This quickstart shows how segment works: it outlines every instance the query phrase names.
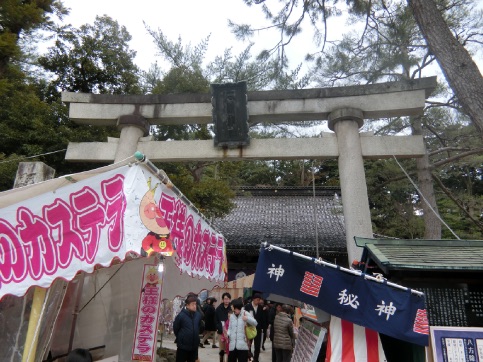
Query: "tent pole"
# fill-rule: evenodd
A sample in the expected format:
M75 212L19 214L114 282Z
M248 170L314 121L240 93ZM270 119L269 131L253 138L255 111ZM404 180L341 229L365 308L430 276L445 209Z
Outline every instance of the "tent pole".
M31 362L35 361L36 352L38 340L38 333L36 333L37 327L40 322L42 311L43 306L45 299L46 293L46 289L38 287L35 287L31 312L29 320L28 329L22 358L22 362Z
M79 277L78 282L79 283L76 289L76 301L74 309L73 318L70 334L69 340L68 351L66 352L71 352L73 348L73 342L75 333L75 329L79 313L80 305L80 300L81 300L84 283L85 276L85 272L81 272Z

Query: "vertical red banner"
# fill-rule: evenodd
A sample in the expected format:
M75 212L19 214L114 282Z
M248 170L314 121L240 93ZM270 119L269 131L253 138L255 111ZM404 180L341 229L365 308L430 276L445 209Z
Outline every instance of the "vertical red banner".
M158 323L162 290L163 272L158 272L158 265L144 265L142 284L143 286L141 290L138 306L138 310L136 326L136 331L134 337L132 356L132 360L149 361L156 361L155 355L157 347L157 339Z

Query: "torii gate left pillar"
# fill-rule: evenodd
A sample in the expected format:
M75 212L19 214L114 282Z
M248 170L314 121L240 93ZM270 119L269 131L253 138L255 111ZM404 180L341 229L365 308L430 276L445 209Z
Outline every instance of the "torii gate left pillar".
M117 126L121 132L118 147L117 146L114 160L114 164L134 155L138 148L138 143L143 136L149 135L149 130L150 126L146 119L139 115L121 115L117 121Z

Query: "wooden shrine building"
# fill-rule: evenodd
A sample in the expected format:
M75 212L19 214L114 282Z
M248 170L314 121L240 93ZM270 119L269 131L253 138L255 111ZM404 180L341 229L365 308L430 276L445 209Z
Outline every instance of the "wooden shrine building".
M242 272L248 275L254 273L262 241L299 253L313 257L319 256L325 260L343 265L347 265L347 254L346 241L340 191L338 187L315 187L315 195L312 187L266 187L239 187L234 201L236 205L235 209L226 217L214 220L214 226L225 236L226 240L228 263L230 271L229 280L234 279L234 274Z

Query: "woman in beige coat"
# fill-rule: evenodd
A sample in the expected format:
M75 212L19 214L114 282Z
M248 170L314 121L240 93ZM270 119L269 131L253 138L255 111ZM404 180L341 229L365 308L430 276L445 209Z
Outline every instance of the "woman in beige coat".
M293 322L290 316L291 311L291 307L288 305L283 305L281 311L275 316L274 325L274 337L273 343L275 350L276 362L290 362L294 346L294 341Z

